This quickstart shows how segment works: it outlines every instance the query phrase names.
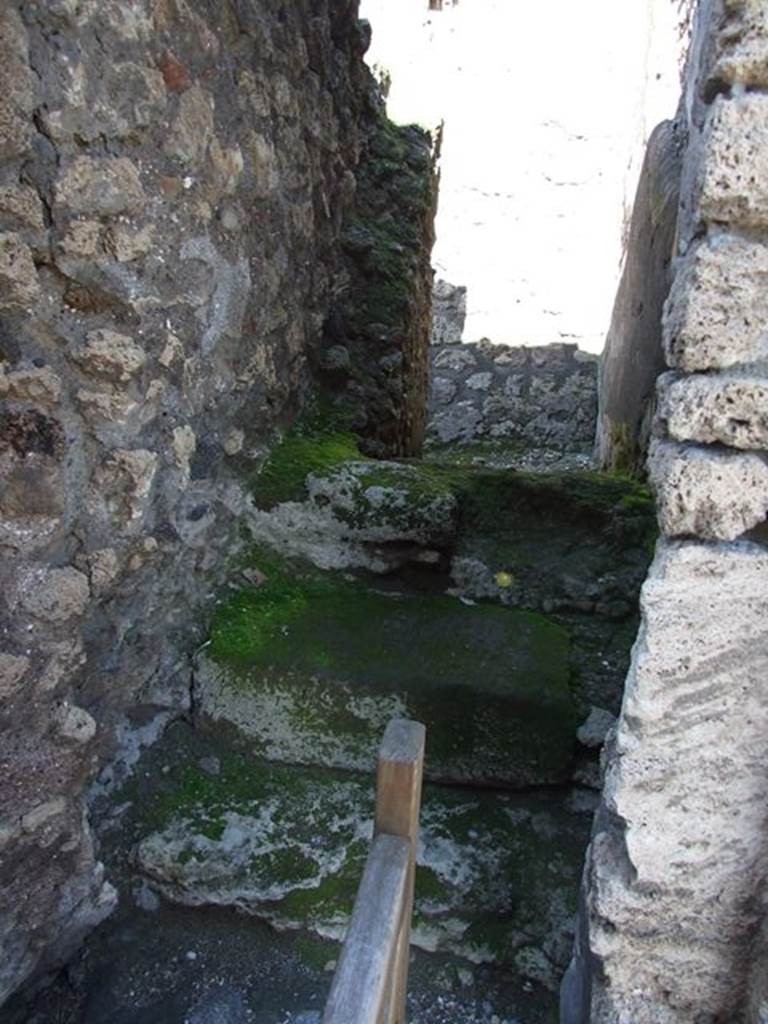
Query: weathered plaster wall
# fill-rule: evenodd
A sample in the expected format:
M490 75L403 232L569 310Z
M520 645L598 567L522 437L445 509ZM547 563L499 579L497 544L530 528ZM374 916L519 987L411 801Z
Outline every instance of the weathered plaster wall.
M768 244L768 134L768 8L759 0L713 0L700 4L686 86L687 144L678 224L679 248L674 280L664 313L663 339L668 371L659 381L655 433L649 466L657 497L662 538L641 597L643 623L633 653L622 712L607 763L602 807L597 817L584 878L584 903L576 957L563 987L563 1020L611 1024L710 1024L762 1019L764 932L768 871L766 746L768 739L768 557L765 528L768 494L766 395L768 368L765 291Z
M300 403L332 304L349 283L337 242L355 193L361 138L381 112L362 58L370 33L357 19L356 0L271 3L254 0L12 0L0 5L0 547L0 949L0 1000L26 979L57 963L114 906L115 894L95 858L84 808L84 789L121 748L124 757L154 734L164 717L189 705L189 656L235 545L232 527L247 498L241 480L261 461L274 425L285 422Z

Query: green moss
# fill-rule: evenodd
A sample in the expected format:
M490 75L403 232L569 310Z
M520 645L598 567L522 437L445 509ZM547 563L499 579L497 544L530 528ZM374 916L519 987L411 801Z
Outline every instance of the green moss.
M215 612L210 653L227 669L218 682L217 713L231 701L242 727L272 746L273 756L356 767L367 762L385 720L400 707L427 726L429 763L434 774L452 778L474 777L487 780L554 781L567 776L576 722L568 682L568 636L543 615L484 603L468 607L444 595L403 595L378 592L359 582L307 569L302 573L295 563L269 568L265 585L234 595ZM292 733L284 751L261 720L272 703ZM251 694L262 711L245 712Z
M346 461L363 458L352 434L334 432L329 434L307 435L291 432L272 450L267 461L253 482L252 490L258 506L268 510L283 502L290 501L300 501L306 497L306 480L309 473L324 472L337 468Z
M275 641L289 629L291 624L300 617L307 604L307 596L303 588L282 575L270 574L265 584L256 589L240 591L216 609L211 626L211 655L218 659L242 659L251 657Z
M329 963L338 957L338 947L335 943L320 939L308 934L297 936L294 941L293 948L296 954L303 963L312 970L319 971L326 970Z

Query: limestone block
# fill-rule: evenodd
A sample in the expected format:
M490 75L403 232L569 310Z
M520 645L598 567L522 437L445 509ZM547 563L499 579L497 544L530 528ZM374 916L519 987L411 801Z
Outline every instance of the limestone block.
M87 373L116 382L126 382L140 370L146 361L146 354L133 338L107 329L99 329L88 333L85 346L71 354L71 358Z
M493 377L491 372L485 371L472 374L465 382L465 386L473 390L481 390L486 391L490 388Z
M455 286L444 280L437 279L434 285L432 307L431 344L455 344L461 342L466 316L467 290L465 286Z
M473 403L464 401L454 404L443 410L434 417L430 424L430 432L442 443L460 440L469 441L483 432L483 414Z
M28 63L27 40L26 31L18 12L8 4L4 4L0 12L0 158L11 159L23 156L27 153L33 134L32 114L35 106L35 77Z
M657 441L652 445L648 463L649 476L656 492L660 530L668 537L694 536L710 540L733 540L762 522L768 514L768 464L759 455L726 452Z
M164 147L166 154L171 157L176 158L186 165L196 165L205 154L213 133L214 125L214 106L212 96L198 85L195 85L181 95L177 113Z
M66 233L58 242L58 250L62 255L79 258L95 256L100 249L103 226L100 222L89 220L78 220L71 222Z
M64 814L67 809L66 800L62 797L57 797L39 804L22 816L21 825L22 830L29 833L38 831L56 818Z
M768 9L762 0L720 0L722 11L722 27L717 38L716 49L719 55L710 74L710 79L716 83L738 84L745 87L758 88L768 86Z
M69 681L86 664L86 656L82 641L78 635L70 639L49 642L44 645L43 652L48 658L42 672L36 681L36 687L42 692L52 692L61 684Z
M175 465L180 469L185 482L189 481L190 467L190 460L196 449L196 437L192 428L188 424L173 429L171 448Z
M90 593L87 577L73 567L53 568L36 565L26 565L18 572L8 595L10 607L39 619L55 623L63 623L82 615L89 601Z
M701 161L698 208L699 219L709 223L722 223L760 229L768 226L768 95L751 93L726 100L720 96L714 101L705 131Z
M232 194L236 189L244 168L244 159L241 149L238 145L225 149L214 135L210 144L208 153L209 163L209 180L215 195Z
M37 273L30 249L18 234L10 232L0 233L0 308L22 310L27 309L40 297L40 287Z
M100 468L95 475L94 487L97 498L104 501L109 512L118 525L124 526L138 523L143 517L147 507L149 496L157 469L158 457L156 453L144 449L130 450L118 450L113 452L110 458Z
M708 240L689 252L676 274L664 311L664 347L668 365L689 371L731 367L768 358L768 246L726 234Z
M669 436L678 441L697 441L703 443L720 443L742 449L768 449L768 380L764 377L750 374L725 373L714 375L694 374L683 377L667 374L660 378L658 390L658 418L665 423Z
M155 226L151 224L146 225L140 229L135 229L129 225L118 223L108 229L105 238L105 248L120 262L130 262L144 256L153 248Z
M439 352L435 357L433 365L438 369L446 369L458 372L475 366L477 362L475 354L469 348L461 347L452 347Z
M5 372L5 364L0 363L0 396L5 397L18 401L26 401L38 405L49 406L54 405L58 402L61 392L61 379L48 367L33 367L23 368L10 372Z
M82 708L65 701L56 710L54 714L55 723L61 736L78 744L88 743L94 736L97 729L96 723L92 716Z
M607 734L616 724L616 717L603 708L592 706L588 716L577 731L577 739L584 746L591 748L601 747L605 741Z
M221 445L227 455L233 456L242 451L245 439L245 435L243 430L239 428L234 428L228 432Z
M95 425L105 422L114 426L126 426L139 408L139 403L129 396L118 394L109 394L81 389L74 395L79 408L85 418L91 423Z
M94 116L101 134L121 138L131 136L141 129L145 129L163 117L166 104L166 91L163 76L159 70L132 62L119 62L108 67L100 82L100 93L94 107Z
M29 230L36 232L41 232L45 230L42 202L37 192L32 187L24 185L0 187L0 224L5 228L18 231Z
M108 547L90 553L88 557L89 574L92 588L96 594L106 592L119 574L120 566L120 561L114 548Z
M166 368L170 368L178 361L184 358L184 348L180 340L174 335L168 332L166 343L158 359L159 363Z
M442 405L449 405L457 393L457 386L455 382L449 378L439 376L432 379L431 384L431 399L435 404Z
M246 153L250 158L254 180L255 195L261 198L265 198L275 191L279 184L279 173L277 155L273 143L264 135L251 131L246 135L245 144Z
M614 751L608 761L604 793L606 815L600 818L587 865L590 951L596 958L590 1020L658 1024L739 1019L754 931L765 912L768 807L765 801L765 738L768 733L768 647L765 642L768 609L768 552L754 543L661 542L641 595L642 625L633 653Z
M98 158L79 156L66 167L55 188L55 213L59 215L63 211L74 215L106 216L136 212L142 208L146 200L136 165L126 157L108 157Z
M518 347L504 346L500 345L495 353L493 357L495 364L500 367L515 368L519 368L525 366L528 361L528 349L524 347Z
M30 659L25 656L19 656L0 651L0 700L5 700L12 696L17 690L30 665Z

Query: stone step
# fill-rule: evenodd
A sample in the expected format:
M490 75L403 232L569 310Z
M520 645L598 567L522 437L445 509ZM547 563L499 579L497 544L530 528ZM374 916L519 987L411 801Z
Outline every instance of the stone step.
M541 614L438 595L390 593L340 576L278 562L273 558L257 563L267 571L263 585L241 591L220 607L213 621L211 644L197 666L194 691L196 711L210 719L230 722L251 739L254 750L270 760L366 771L372 763L384 728L391 717L410 717L427 726L427 777L434 780L519 787L564 782L569 778L577 721L569 687L568 634Z
M150 885L168 899L182 905L232 907L265 920L279 930L308 929L320 936L341 939L361 876L371 834L374 792L373 775L285 766L259 760L238 746L226 729L219 738L194 732L182 724L173 727L159 754L167 770L144 773L154 791L142 792L142 779L131 780L121 798L140 801L146 811L134 814L135 862ZM504 964L552 989L570 953L572 924L584 847L588 839L595 795L583 790L512 793L428 785L424 789L417 867L413 943L421 949L459 956L471 962Z

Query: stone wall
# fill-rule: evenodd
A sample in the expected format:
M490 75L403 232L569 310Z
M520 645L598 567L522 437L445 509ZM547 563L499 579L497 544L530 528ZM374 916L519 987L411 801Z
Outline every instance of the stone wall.
M768 898L768 816L766 812L766 746L768 742L768 558L765 523L768 506L768 359L765 290L768 244L767 158L768 12L762 0L715 0L700 3L686 81L687 144L678 225L679 251L662 327L668 373L660 378L649 471L656 491L662 535L641 599L643 619L627 681L623 708L607 763L602 808L597 817L585 871L583 913L575 960L563 986L563 1020L600 1024L708 1024L765 1019L764 925Z
M21 982L58 964L116 902L94 853L84 806L84 791L105 764L129 757L189 702L189 656L236 548L231 530L247 497L241 482L262 460L270 435L300 405L333 300L348 285L337 242L354 194L361 141L380 112L362 57L369 39L354 0L269 3L258 0L9 0L0 11L0 462L1 615L0 663L0 1001Z
M352 426L360 439L362 451L377 458L419 455L425 430L433 271L429 260L433 244L438 178L434 167L439 154L439 136L433 151L431 136L418 126L395 126L380 109L363 134L354 201L345 219L342 235L345 281L326 322L318 374L327 386L341 394L350 411Z
M529 447L576 449L591 445L594 435L597 410L597 357L579 350L576 345L564 343L532 347L499 345L483 340L476 343L432 345L430 352L430 373L428 441L438 444L484 440L516 440Z
M623 268L600 366L599 409L596 446L600 467L642 475L644 468L653 416L656 379L665 367L662 339L662 310L671 282L671 266L675 244L682 152L679 124L666 120L656 127L649 140L633 208Z

